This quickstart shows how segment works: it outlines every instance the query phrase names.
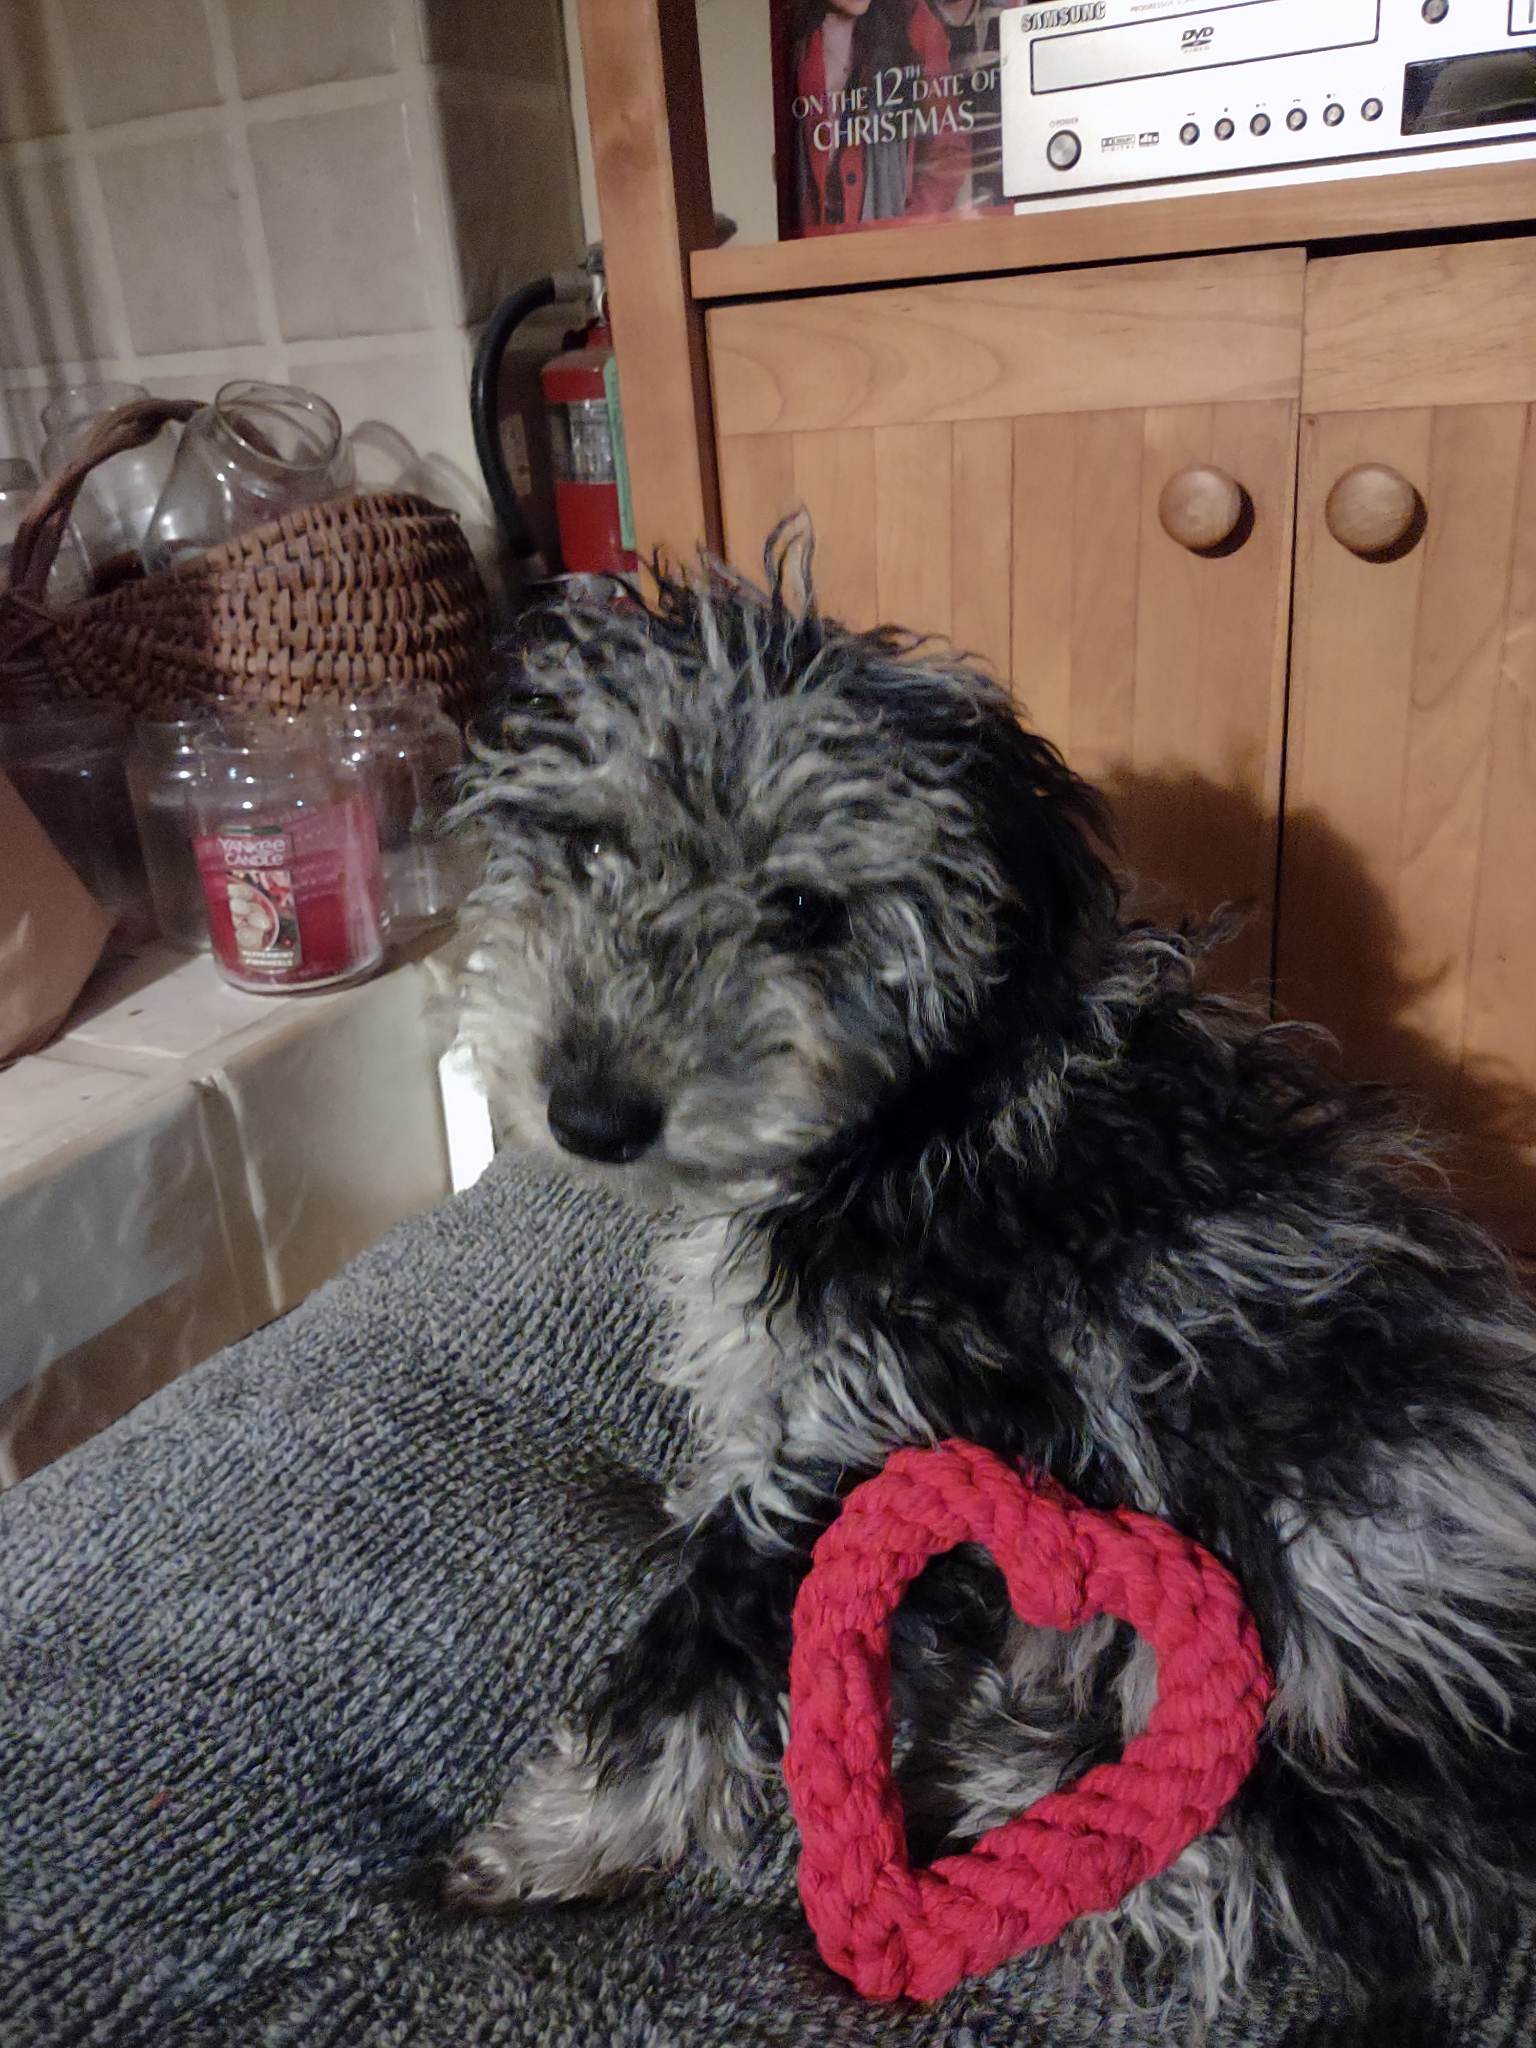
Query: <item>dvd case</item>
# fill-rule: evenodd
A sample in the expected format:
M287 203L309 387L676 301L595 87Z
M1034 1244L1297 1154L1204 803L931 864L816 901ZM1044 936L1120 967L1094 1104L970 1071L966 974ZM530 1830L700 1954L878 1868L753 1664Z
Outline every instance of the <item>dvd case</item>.
M1002 206L998 4L985 0L772 0L776 160L780 232L786 237L842 232L884 222L961 215Z

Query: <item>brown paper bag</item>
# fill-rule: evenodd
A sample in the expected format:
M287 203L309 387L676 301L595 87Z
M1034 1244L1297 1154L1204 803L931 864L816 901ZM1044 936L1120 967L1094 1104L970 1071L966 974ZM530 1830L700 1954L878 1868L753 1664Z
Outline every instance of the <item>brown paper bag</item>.
M101 954L113 923L57 851L5 776L0 773L0 1064L45 1045L60 1027Z

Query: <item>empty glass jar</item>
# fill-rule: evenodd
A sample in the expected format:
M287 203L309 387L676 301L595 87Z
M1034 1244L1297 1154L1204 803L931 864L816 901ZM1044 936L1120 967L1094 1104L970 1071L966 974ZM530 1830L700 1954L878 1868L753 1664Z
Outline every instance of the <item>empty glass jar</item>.
M208 730L208 715L189 708L184 716L160 720L139 719L126 768L155 916L162 937L187 951L207 949L209 936L203 890L195 851L191 795L202 768L198 742Z
M8 578L11 553L16 534L36 492L38 479L32 465L23 458L0 458L0 588Z
M40 704L0 715L0 764L30 810L94 897L114 918L114 941L134 946L154 937L154 921L124 768L127 724L124 714L110 707Z
M32 464L24 458L0 458L0 589L9 581L14 540L36 495L40 480ZM66 529L48 577L47 596L50 602L57 605L72 603L87 592L87 576L84 561L72 529Z
M150 444L118 454L92 471L82 485L76 499L71 524L92 587L101 591L142 574L140 547L173 463L174 432L165 428ZM124 405L149 395L144 386L124 381L71 385L55 395L43 409L42 421L47 437L41 456L44 475L53 477L80 452L100 418Z
M451 918L474 884L481 864L480 849L469 836L446 834L443 823L455 800L464 747L461 733L430 690L390 690L321 715L337 719L349 754L367 776L375 808L390 929L396 937L425 929Z
M382 964L384 921L377 835L369 795L337 744L334 729L319 721L266 722L251 717L212 728L199 742L200 768L192 792L195 844L215 962L226 979L243 990L278 993L318 990L364 979Z
M142 545L146 569L156 572L300 506L333 497L349 489L354 479L351 453L335 411L319 396L294 387L239 380L223 385L212 402L185 425L173 465Z

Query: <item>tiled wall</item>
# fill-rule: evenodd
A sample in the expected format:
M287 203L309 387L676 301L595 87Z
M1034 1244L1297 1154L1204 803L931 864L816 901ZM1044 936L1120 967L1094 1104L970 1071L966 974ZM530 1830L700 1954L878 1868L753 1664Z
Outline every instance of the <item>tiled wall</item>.
M348 427L381 422L361 438L364 482L416 481L465 512L478 540L490 538L465 404L474 329L511 285L574 260L584 243L559 0L0 0L0 453L36 454L39 410L51 389L92 376L125 377L164 394L206 396L233 375L307 384L331 399Z

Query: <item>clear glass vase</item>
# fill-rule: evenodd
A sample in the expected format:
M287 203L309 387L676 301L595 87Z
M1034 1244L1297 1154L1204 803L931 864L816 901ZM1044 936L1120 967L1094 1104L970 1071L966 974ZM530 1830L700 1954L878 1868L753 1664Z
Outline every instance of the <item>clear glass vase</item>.
M37 703L7 709L0 717L0 764L25 803L97 902L114 917L114 943L131 947L153 938L155 925L123 760L128 736L126 715L110 707Z
M191 795L201 773L200 741L209 730L209 715L189 708L181 717L137 721L127 771L155 916L163 939L187 951L206 950L210 943L205 902L195 849Z
M175 435L165 428L151 443L119 454L94 469L81 486L70 522L91 587L102 591L142 574L140 547L172 467ZM47 438L41 456L44 475L52 478L79 454L93 429L105 415L149 394L144 386L123 381L72 385L53 395L41 414Z
M24 458L0 458L0 589L9 581L14 540L37 492L40 482L35 468ZM87 594L88 578L84 560L72 528L66 528L49 574L46 594L50 603L60 606L72 603Z
M450 920L476 882L483 863L482 849L468 836L447 834L444 823L457 797L459 772L466 756L462 735L431 690L391 689L324 714L339 722L350 755L366 776L374 803L391 934L400 938Z
M211 405L200 410L185 426L175 460L143 541L143 561L150 573L162 570L287 512L347 492L354 482L353 458L336 413L323 398L294 387L239 380L222 386Z

